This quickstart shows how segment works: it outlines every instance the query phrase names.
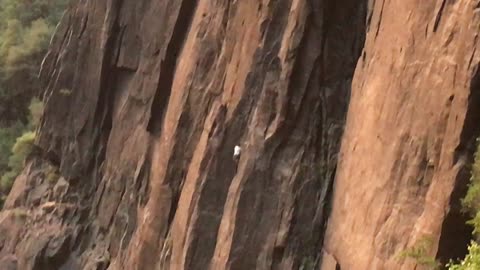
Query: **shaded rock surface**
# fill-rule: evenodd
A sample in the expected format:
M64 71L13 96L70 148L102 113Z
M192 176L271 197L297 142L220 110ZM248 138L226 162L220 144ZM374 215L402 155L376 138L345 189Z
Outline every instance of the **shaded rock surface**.
M475 0L442 1L273 0L255 1L135 0L76 1L71 4L59 25L42 68L46 106L37 141L40 150L29 158L23 174L17 179L0 216L0 261L12 269L163 269L347 269L413 269L416 262L395 260L396 253L427 233L435 241L429 252L449 258L450 245L459 246L469 240L452 242L448 233L459 210L454 207L468 179L468 166L479 120L476 74L478 59L476 54L478 25ZM342 149L338 155L348 107L349 112ZM242 148L238 161L232 157L235 144ZM328 222L332 193L333 211Z

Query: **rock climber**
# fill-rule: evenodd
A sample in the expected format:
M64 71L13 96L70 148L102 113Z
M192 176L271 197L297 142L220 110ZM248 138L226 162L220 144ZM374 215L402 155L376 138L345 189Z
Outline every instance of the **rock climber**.
M238 161L240 157L241 151L241 147L238 145L237 144L234 148L234 151L233 158L235 162L239 162Z

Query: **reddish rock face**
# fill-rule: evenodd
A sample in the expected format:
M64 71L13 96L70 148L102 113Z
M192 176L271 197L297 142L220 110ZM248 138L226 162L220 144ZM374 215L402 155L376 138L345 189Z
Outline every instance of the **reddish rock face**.
M474 0L438 3L413 1L299 0L234 1L156 0L112 0L108 1L74 1L59 26L41 72L45 85L46 110L38 136L38 150L29 158L26 169L17 180L0 217L0 260L13 269L172 269L240 269L413 269L416 262L396 260L395 254L425 235L433 239L431 254L444 258L452 257L451 250L463 250L466 240L452 241L450 235L463 221L454 207L469 175L462 172L470 159L480 114L476 77L478 24ZM332 212L326 229L333 183L337 170ZM348 119L339 160L338 152L349 105ZM54 167L61 175L52 181L48 173ZM234 157L234 146L241 146L241 155ZM12 213L22 209L21 219Z
M423 269L414 259L400 260L398 254L428 238L431 243L425 256L437 257L444 262L451 258L464 255L471 233L463 224L465 219L460 213L458 203L468 180L468 164L471 160L480 128L480 84L478 70L479 57L477 51L480 45L477 39L480 28L477 3L472 1L392 1L375 1L368 16L370 22L363 54L355 71L345 133L342 142L333 197L333 207L326 235L325 248L327 261L322 269L335 269L335 263L342 269Z

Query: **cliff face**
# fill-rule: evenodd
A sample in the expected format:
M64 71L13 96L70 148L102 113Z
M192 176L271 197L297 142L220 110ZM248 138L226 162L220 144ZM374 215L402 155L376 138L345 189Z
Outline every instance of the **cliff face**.
M476 0L445 1L267 0L218 1L172 0L111 0L107 1L74 1L62 19L42 67L46 107L37 141L38 147L27 161L23 174L17 179L0 216L0 264L8 269L216 269L414 269L416 261L396 260L397 253L426 234L434 240L430 252L443 260L463 253L469 234L468 229L455 224L464 224L456 206L468 179L468 165L479 127L480 93L476 72L479 60L476 54L478 27ZM451 229L464 229L463 238L453 242ZM236 144L242 148L238 161L232 157ZM346 129L340 153L339 149L346 117Z
M398 253L427 240L432 243L426 255L436 257L445 263L451 258L463 257L472 232L465 224L466 217L462 216L459 203L469 179L469 168L475 148L475 140L480 134L480 85L478 69L479 28L478 1L377 1L372 4L373 11L369 15L370 26L362 56L357 65L353 82L351 99L337 172L333 198L333 208L325 240L326 261L336 260L342 269L415 269L415 260L398 261ZM331 266L322 269L336 269Z

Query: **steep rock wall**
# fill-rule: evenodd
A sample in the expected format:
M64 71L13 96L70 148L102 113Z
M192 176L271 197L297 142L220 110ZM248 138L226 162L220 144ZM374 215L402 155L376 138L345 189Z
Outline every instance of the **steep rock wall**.
M356 69L352 87L352 93L336 178L333 206L325 241L324 269L354 269L358 270L377 269L431 269L412 258L402 260L400 254L409 248L428 243L424 257L436 258L444 263L464 255L471 236L471 229L465 226L459 203L469 178L469 167L475 147L475 140L480 134L480 87L478 79L479 47L478 35L480 28L478 1L386 1L373 1L369 15L370 25L366 39L365 47Z
M329 200L353 73L364 42L366 2L350 0L332 1L280 0L274 1L134 0L82 1L74 1L59 25L41 72L45 85L46 109L37 140L38 148L28 160L25 171L17 180L1 215L0 226L5 232L0 240L0 261L12 269L144 269L295 269L314 266L319 263ZM243 147L238 163L232 158L234 145Z
M0 265L7 269L319 269L361 270L366 269L422 269L414 260L397 258L398 253L427 237L433 243L426 254L444 260L463 255L470 233L457 204L468 179L468 168L479 126L478 36L478 0L445 1L391 0L362 1L346 0L241 0L206 1L202 0L76 0L61 21L42 69L46 107L35 148L0 214ZM243 148L238 162L232 157L235 144ZM348 105L349 113L340 153L339 147ZM334 177L333 207L326 230Z

